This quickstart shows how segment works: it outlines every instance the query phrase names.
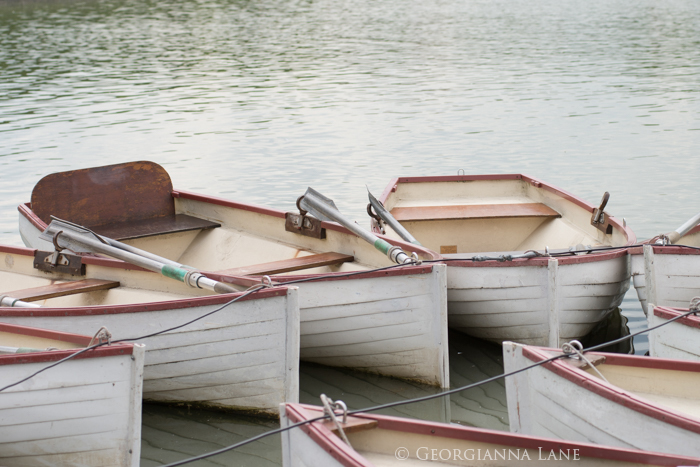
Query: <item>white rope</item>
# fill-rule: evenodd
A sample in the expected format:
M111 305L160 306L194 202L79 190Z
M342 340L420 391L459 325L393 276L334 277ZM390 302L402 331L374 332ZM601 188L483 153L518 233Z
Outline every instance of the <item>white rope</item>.
M98 343L107 342L111 346L111 340L112 336L106 327L102 326L96 333L91 340L87 347L91 347L96 340Z
M607 383L609 382L602 374L581 352L583 348L582 344L577 340L573 340L569 342L564 344L563 344L561 349L563 353L570 357L575 354L579 358L586 362L589 366L591 368Z
M339 432L341 438L348 446L352 447L340 424L337 419L336 415L334 411L335 410L339 409L343 411L343 423L347 423L347 407L345 403L341 401L337 401L335 402L324 394L321 394L320 397L324 407L324 415L329 415L331 419L334 423Z

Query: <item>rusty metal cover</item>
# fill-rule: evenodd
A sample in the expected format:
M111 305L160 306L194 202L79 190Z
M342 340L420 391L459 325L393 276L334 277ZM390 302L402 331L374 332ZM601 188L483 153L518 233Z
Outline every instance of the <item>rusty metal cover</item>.
M322 221L313 217L307 217L307 216L291 212L287 212L285 215L285 231L292 232L318 239L326 239L326 229L321 227Z
M82 276L86 274L86 268L84 264L82 264L82 257L80 256L63 253L58 253L58 258L55 265L52 261L52 257L55 252L40 251L36 251L33 264L35 269L47 272L67 273L76 276Z

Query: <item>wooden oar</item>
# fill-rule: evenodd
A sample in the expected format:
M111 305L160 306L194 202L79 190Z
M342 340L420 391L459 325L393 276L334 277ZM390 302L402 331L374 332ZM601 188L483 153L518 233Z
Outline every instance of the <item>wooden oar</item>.
M381 202L374 197L368 189L368 195L371 207L374 208L375 213L385 222L403 239L413 244L420 246L422 246L391 214L388 210L385 209Z
M675 230L663 235L660 239L656 241L656 244L663 244L664 240L663 239L665 236L671 244L675 244L678 240L686 234L700 222L700 213L698 213L678 228Z
M87 252L104 254L182 282L194 288L202 288L219 293L233 293L240 291L228 284L210 279L194 269L149 253L144 255L138 254L139 250L130 246L131 251L123 250L110 244L116 240L100 236L89 230L71 223L62 221L54 218L44 232L40 235L41 239L57 244L60 248L67 248L75 252Z
M321 220L330 220L338 223L357 235L359 237L371 244L378 250L387 255L390 259L398 264L405 264L414 262L414 260L403 251L400 247L392 245L386 241L379 238L370 232L362 228L339 212L333 201L315 190L309 187L300 201L299 206Z

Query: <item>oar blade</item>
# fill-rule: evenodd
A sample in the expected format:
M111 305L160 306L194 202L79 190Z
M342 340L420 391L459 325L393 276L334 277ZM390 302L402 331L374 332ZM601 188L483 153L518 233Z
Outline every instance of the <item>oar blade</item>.
M372 195L372 194L367 187L369 201L376 214L398 234L402 239L418 246L422 246L418 240L400 224L382 204L378 199Z
M312 198L318 203L322 203L333 210L339 213L339 210L332 199L327 197L310 187L309 186L300 203L300 207L310 213L315 217L323 221L330 221L337 222L337 219L332 218L321 212L312 204L308 201Z

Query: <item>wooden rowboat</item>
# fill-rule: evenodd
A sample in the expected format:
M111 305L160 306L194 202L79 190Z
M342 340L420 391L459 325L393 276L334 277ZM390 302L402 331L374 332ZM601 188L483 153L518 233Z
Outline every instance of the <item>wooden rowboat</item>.
M700 318L697 314L683 317L667 324L649 333L649 354L653 357L672 359L700 361ZM654 307L653 312L646 315L649 327L657 326L688 312L688 309L680 309L665 307Z
M506 385L511 431L534 436L554 436L562 439L700 457L700 395L697 390L700 380L700 362L685 361L616 354L587 352L585 356L603 376L605 380L585 362L574 358L557 359L506 378ZM557 350L528 346L507 342L504 345L504 365L506 374L560 354Z
M684 236L676 244L668 245L647 244L643 246L630 249L630 259L633 282L637 295L643 310L647 315L649 304L679 308L687 307L691 299L700 294L700 237L700 226Z
M361 413L348 417L347 423L341 425L351 445L346 444L337 434L339 430L329 421L316 421L282 432L282 454L284 467L361 467L443 465L481 466L562 465L600 466L641 465L675 466L682 465L698 465L700 459L628 449L535 437L456 425ZM324 415L321 407L293 404L287 404L280 407L282 427Z
M141 405L144 346L139 344L113 344L88 351L41 373L0 393L0 464L4 466L108 466L135 467L139 465L141 434ZM0 356L0 377L2 387L17 382L89 345L92 337L0 323L0 342L3 352Z
M584 336L620 304L629 286L630 276L626 249L584 254L587 247L621 247L637 241L631 230L603 211L605 202L598 208L562 190L525 174L426 177L403 177L392 180L379 199L386 209L424 246L440 253L448 262L448 306L450 327L474 336L499 343L508 340L537 345L559 346L563 342ZM548 247L550 252L580 250L579 254L555 257L510 258L534 249L544 253ZM398 239L398 234L387 225L386 236ZM372 223L375 233L384 228L375 218Z
M396 377L412 379L443 387L449 387L447 332L446 273L443 264L424 264L378 271L372 269L393 265L391 261L352 233L335 223L317 222L312 218L209 196L174 190L167 172L153 162L135 162L48 175L34 187L31 204L20 206L20 233L27 246L48 249L53 247L39 237L51 215L86 226L99 233L166 258L207 272L208 277L228 283L240 282L240 276L272 276L272 280L282 284L303 279L311 282L298 283L301 314L301 359L330 366L349 367ZM395 240L397 245L425 260L438 259L435 253Z
M147 345L144 374L143 399L159 402L184 403L241 410L259 411L274 414L279 402L298 400L299 326L297 290L292 287L276 287L259 291L227 306L219 312L174 331L137 340ZM44 272L33 267L35 259L41 257L41 251L0 245L0 294L41 305L41 308L0 307L0 321L12 324L34 326L58 331L91 334L105 325L115 340L144 336L183 324L223 306L241 294L206 295L207 291L191 288L155 273L130 266L123 262L105 258L82 257L85 275L74 276L64 272Z

